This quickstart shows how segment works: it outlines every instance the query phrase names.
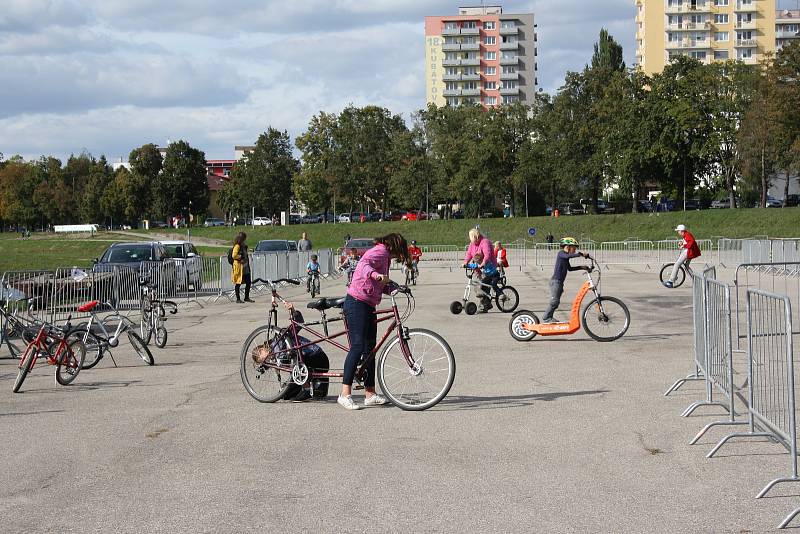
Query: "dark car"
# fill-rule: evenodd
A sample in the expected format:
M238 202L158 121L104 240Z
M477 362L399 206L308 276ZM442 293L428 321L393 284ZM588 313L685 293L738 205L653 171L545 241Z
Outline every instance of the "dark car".
M351 249L355 248L359 257L361 257L367 250L371 249L374 245L374 239L370 238L353 238L348 241L343 252L343 256L347 254Z
M109 246L100 258L94 260L93 273L110 273L117 267L124 267L135 269L141 275L153 277L152 270L159 265L153 262L163 263L157 277L154 282L162 284L167 294L172 294L177 286L177 268L164 245L158 242L133 242L129 243L115 243ZM124 298L132 297L129 295Z
M457 210L451 214L451 218L454 219L464 219L464 214L462 210Z
M373 222L379 222L384 220L384 218L383 213L378 211L379 212L373 212L368 214L368 221Z
M687 211L694 210L698 210L702 209L702 204L700 200L698 199L686 199L684 204L686 212Z
M394 211L388 212L384 215L384 221L398 221L403 220L403 218L406 214L406 212L401 210Z
M153 229L154 228L158 229L167 228L169 227L166 222L162 221L149 221L149 228Z
M795 207L799 205L800 203L800 195L796 194L790 194L786 197L785 206L788 207Z
M296 242L287 240L260 240L253 251L254 254L262 254L280 252L297 251L297 246Z
M298 214L290 214L289 219L289 224L302 224L302 216Z

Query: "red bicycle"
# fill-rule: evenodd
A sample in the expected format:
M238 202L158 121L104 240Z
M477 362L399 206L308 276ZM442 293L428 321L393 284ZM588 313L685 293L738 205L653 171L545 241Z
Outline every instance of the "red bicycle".
M74 381L82 367L86 351L83 341L78 337L71 335L71 314L64 327L57 327L53 325L42 324L33 340L29 343L20 360L18 374L13 387L14 394L19 391L26 377L33 368L39 357L46 357L48 364L56 366L55 375L58 384L67 385Z
M394 285L390 294L391 308L377 310L377 323L389 322L387 329L368 356L361 362L356 373L357 389L362 388L367 365L381 351L376 361L377 380L384 395L395 405L404 410L424 410L437 404L447 395L454 381L456 368L454 355L448 343L436 333L425 329L410 329L402 325L414 311L414 297L407 287ZM303 349L317 343L326 342L344 351L349 352L349 342L341 343L335 340L348 334L347 323L343 311L333 318L327 318L326 309L341 309L345 298L324 298L309 302L307 307L321 312L320 321L298 322L290 318L288 327L278 327L277 302L287 302L278 294L276 284L285 282L297 285L298 281L286 279L271 281L257 278L254 282L270 286L272 296L266 324L258 328L249 335L242 348L240 373L245 389L255 399L261 402L274 402L283 398L292 385L302 386L310 380L342 379L344 373L309 369L303 358ZM342 321L345 330L329 335L329 324ZM400 312L397 302L397 295L406 295L408 304L404 312ZM301 328L308 339L300 338L298 333ZM321 327L323 332L318 332L314 327Z

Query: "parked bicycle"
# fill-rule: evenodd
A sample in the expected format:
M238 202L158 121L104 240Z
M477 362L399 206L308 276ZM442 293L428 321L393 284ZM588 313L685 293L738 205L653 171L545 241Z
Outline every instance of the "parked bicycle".
M687 261L679 267L675 280L673 283L672 288L678 288L685 282L687 275L691 278L693 272ZM675 264L675 262L664 264L659 273L660 281L663 285L665 281L669 280L670 277Z
M461 301L453 301L450 306L451 313L456 314L460 314L463 309L468 315L474 315L478 311L477 303L470 301L473 285L479 286L481 290L494 300L499 310L505 313L511 313L516 309L519 303L519 295L516 289L509 285L497 286L497 291L490 285L485 283L481 280L480 271L475 265L471 264L465 268L467 283L464 291L464 295ZM505 283L505 277L501 278Z
M35 336L28 344L19 362L18 373L13 388L14 393L18 392L27 376L41 357L45 357L49 365L56 365L55 376L57 384L67 385L74 381L82 368L86 352L86 348L80 337L71 330L71 314L62 328L55 325L43 323Z
M623 336L630 326L630 314L626 305L619 299L602 295L600 289L601 272L593 258L587 257L591 262L590 270L585 272L587 279L573 301L569 322L541 323L539 318L532 311L522 310L514 314L509 324L510 335L517 341L529 341L538 335L546 336L571 335L578 331L582 325L589 336L598 341L605 342L613 341ZM594 297L581 312L582 302L590 291ZM597 282L591 275L596 272Z
M78 307L78 312L90 312L90 321L79 325L75 328L86 347L86 358L83 364L83 369L90 369L99 363L109 350L118 346L122 334L126 334L135 351L143 361L149 365L154 365L154 359L150 350L136 331L136 325L127 317L120 314L118 310L109 303L103 305L114 312L101 319L96 312L96 308L100 305L100 301L94 300Z
M388 327L368 356L361 363L356 373L357 389L362 387L368 363L376 358L376 376L383 394L395 405L405 410L423 410L434 406L446 396L454 382L456 366L452 350L443 338L430 330L404 327L404 323L414 311L414 299L410 288L394 285L390 293L391 307L376 311L378 323L389 322ZM272 298L267 310L267 323L253 331L246 340L242 349L240 372L245 389L255 399L261 402L274 402L283 398L291 385L305 385L309 380L343 378L343 372L320 372L309 369L303 359L303 348L325 342L347 352L349 343L336 341L342 337L347 339L348 329L344 314L341 310L336 318L327 318L326 310L341 309L345 299L322 298L309 302L307 307L320 312L320 320L300 323L289 317L288 326L278 327L278 302L286 302L278 293L276 284L284 282L295 284L300 282L284 279L271 281L258 278L253 282L265 284L271 289ZM344 329L333 334L329 334L330 323L343 322ZM406 296L407 305L402 313L397 302L399 295ZM303 342L298 335L301 328L309 341ZM316 330L321 325L322 333Z
M164 348L167 342L168 334L167 330L165 326L166 320L166 311L173 315L177 313L177 304L173 301L157 299L155 285L150 282L148 278L143 278L138 281L141 289L140 301L141 299L140 336L145 344L149 344L152 337L154 336L156 345L160 348Z

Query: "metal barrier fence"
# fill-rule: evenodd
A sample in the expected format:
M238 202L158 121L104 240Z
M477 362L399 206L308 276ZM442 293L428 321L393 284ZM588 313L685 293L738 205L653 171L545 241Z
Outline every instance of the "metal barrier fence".
M737 266L734 277L736 324L736 348L740 349L740 340L746 337L745 331L747 318L742 309L741 303L747 290L754 288L787 295L797 303L800 303L800 261L795 262L785 262L745 263ZM793 324L800 328L800 306L796 306L793 310ZM797 330L794 334L800 334Z
M795 409L795 382L793 356L791 303L788 297L750 288L747 293L748 355L748 375L749 391L748 418L749 432L727 434L706 456L712 458L726 442L738 437L765 437L778 441L790 451L791 476L775 478L762 489L756 498L762 498L778 483L800 481L798 474Z

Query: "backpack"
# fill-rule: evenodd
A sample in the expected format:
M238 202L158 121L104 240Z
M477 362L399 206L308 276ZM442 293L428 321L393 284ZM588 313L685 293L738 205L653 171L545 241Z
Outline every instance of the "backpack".
M233 248L230 248L227 253L227 260L229 264L229 265L233 265L234 263L233 255L232 254Z

